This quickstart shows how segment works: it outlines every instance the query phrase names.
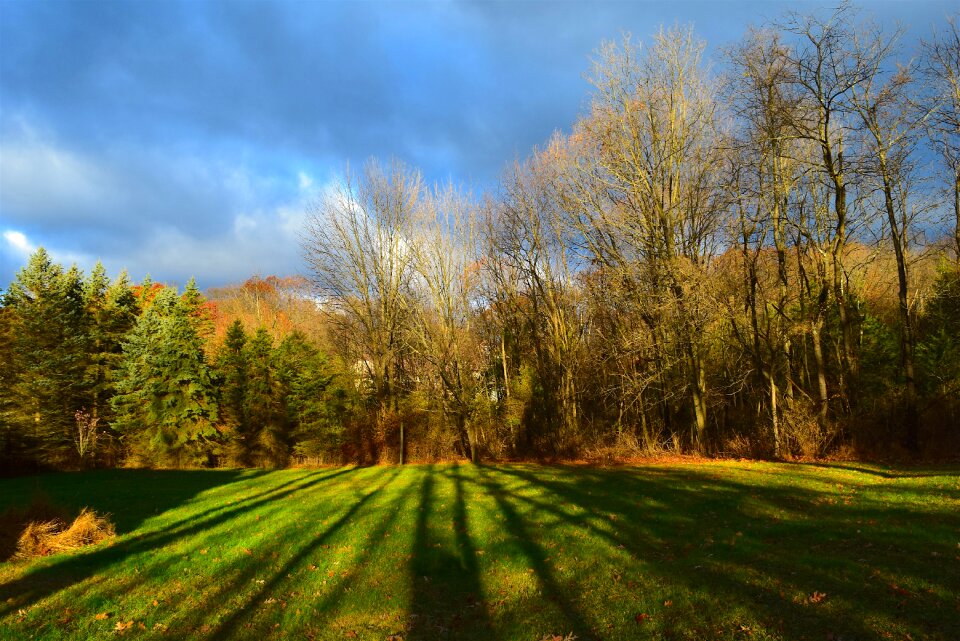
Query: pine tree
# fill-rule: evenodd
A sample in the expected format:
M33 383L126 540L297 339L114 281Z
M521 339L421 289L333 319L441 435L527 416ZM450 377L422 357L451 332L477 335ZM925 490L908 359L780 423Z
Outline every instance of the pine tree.
M341 417L346 413L346 395L344 390L330 388L334 377L329 374L329 365L323 355L299 332L293 332L284 338L277 350L275 359L278 378L282 392L284 409L294 445L294 451L301 456L316 457L339 448L342 435Z
M135 323L139 309L138 301L131 288L126 272L122 272L115 281L109 283L102 265L98 262L84 286L85 306L89 324L88 353L85 381L89 397L85 412L101 434L112 440L114 435L109 426L114 418L110 402L115 390L115 381L122 351L122 343Z
M19 406L12 391L17 378L16 374L17 368L13 326L14 310L0 304L0 467L8 472L21 468L28 457L28 447L25 436L16 419Z
M221 382L221 420L231 438L231 448L232 458L241 465L252 465L251 454L254 439L247 413L247 355L246 351L247 337L242 324L239 320L235 320L227 330L224 342L218 352L217 366Z
M15 431L36 464L58 467L74 465L77 458L74 448L75 412L83 406L86 389L84 373L89 329L84 309L82 274L75 266L64 272L61 266L54 263L46 251L41 247L30 258L27 265L19 271L3 300L13 352L3 375L9 383L4 392L8 396L4 402L9 428Z
M282 395L274 367L272 339L268 332L261 326L256 332L247 347L248 372L246 406L252 433L257 435L257 441L260 457L269 464L275 466L282 466L286 464L289 456L289 428L282 406Z
M156 294L152 304L140 318L124 345L124 352L113 406L117 414L115 426L124 436L133 454L154 463L211 464L221 438L216 425L218 410L214 372L205 361L203 343L189 309L179 298L175 289L165 288Z
M200 291L196 284L195 278L191 277L188 281L181 297L181 302L184 306L189 316L193 319L194 325L201 337L205 339L209 337L213 331L213 319L206 299Z

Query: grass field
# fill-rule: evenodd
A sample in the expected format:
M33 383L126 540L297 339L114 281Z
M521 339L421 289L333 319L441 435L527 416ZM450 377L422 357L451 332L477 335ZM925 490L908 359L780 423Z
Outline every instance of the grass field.
M0 637L6 639L178 638L241 639L555 639L675 639L960 640L960 470L884 468L850 464L805 465L720 462L609 469L526 465L484 466L452 465L277 471L102 471L0 480L0 509L42 491L60 505L111 513L119 535L112 542L35 561L0 563Z

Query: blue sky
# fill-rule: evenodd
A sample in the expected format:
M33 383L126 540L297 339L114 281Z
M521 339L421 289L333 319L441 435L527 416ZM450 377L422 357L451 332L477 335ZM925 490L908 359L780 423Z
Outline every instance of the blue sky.
M149 272L155 280L182 284L193 274L203 288L241 281L252 275L301 273L297 235L309 203L349 164L358 164L370 157L396 157L421 170L430 182L451 180L479 191L491 187L504 166L559 130L567 130L589 102L588 73L592 51L627 31L642 41L663 25L692 23L713 52L740 39L748 25L781 15L786 8L812 11L829 3L731 2L286 2L34 1L0 0L0 288L5 288L32 249L42 244L59 260L87 270L100 258L112 275L125 267L136 281ZM926 35L956 6L950 1L861 2L862 11L887 26L898 20L909 28L907 41Z

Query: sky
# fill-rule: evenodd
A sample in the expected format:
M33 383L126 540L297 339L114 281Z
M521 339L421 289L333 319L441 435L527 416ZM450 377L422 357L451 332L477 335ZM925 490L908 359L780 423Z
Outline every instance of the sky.
M125 268L136 282L148 274L156 281L182 285L193 275L202 288L241 282L252 276L304 274L298 237L311 203L350 166L359 166L368 158L397 159L420 170L429 183L451 181L477 193L494 187L504 168L558 131L568 131L590 102L590 58L604 40L619 40L626 32L641 43L663 26L692 24L713 56L740 39L749 25L781 16L787 8L811 12L830 3L761 1L515 2L295 2L127 0L123 2L0 0L0 289L4 288L39 245L65 266L74 263L87 272L100 259L112 276ZM906 44L928 35L956 5L942 0L889 0L858 3L862 10L886 28L900 21L907 29Z

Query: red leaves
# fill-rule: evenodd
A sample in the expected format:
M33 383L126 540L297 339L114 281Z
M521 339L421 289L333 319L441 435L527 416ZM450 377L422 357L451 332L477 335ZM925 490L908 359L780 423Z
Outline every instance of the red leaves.
M651 615L644 613L640 613L635 616L636 623L640 624L645 622L651 618Z
M888 585L890 589L897 594L903 596L910 596L911 592L895 583L892 583Z

